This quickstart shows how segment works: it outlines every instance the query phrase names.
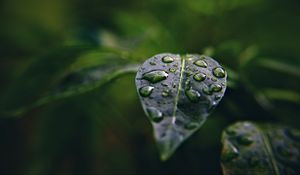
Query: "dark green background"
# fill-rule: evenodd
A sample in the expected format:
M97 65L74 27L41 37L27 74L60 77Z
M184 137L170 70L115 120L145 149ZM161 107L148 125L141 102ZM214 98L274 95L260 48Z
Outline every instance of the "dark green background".
M171 1L157 0L142 1L138 0L92 0L88 1L74 0L54 0L50 1L30 0L2 0L0 4L0 107L0 173L17 174L76 174L80 173L91 174L221 174L220 159L221 146L220 139L222 130L227 126L237 121L246 120L261 122L275 122L299 128L300 96L300 0L199 0L189 1L175 0ZM74 63L76 56L89 53L90 48L115 54L120 57L126 57L126 62L142 62L153 55L166 52L179 53L204 53L213 57L228 70L230 84L223 100L201 129L182 145L171 159L166 162L161 162L152 136L152 128L143 111L137 96L134 81L135 74L124 76L86 93L44 104L17 115L14 111L32 103L59 84L64 79L69 66ZM123 65L112 60L103 65L115 66ZM101 54L96 59L102 60Z

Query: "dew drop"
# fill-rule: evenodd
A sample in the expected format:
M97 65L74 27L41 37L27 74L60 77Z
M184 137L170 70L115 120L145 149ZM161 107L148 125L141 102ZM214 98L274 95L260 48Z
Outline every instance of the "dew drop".
M198 81L199 82L204 81L206 79L206 75L203 73L198 73L193 76L194 80Z
M155 70L144 74L142 78L151 82L152 83L156 83L166 79L168 77L168 73L167 73L164 71L159 70Z
M201 55L200 58L201 59L205 59L206 58L205 55Z
M169 71L173 73L177 72L176 71L176 69L174 68L170 68Z
M215 82L218 80L214 77L212 77L211 80Z
M249 145L253 143L253 139L251 137L247 136L241 136L237 138L237 142L242 145L246 145L245 146Z
M161 83L162 86L167 86L169 85L165 83Z
M213 70L214 77L215 76L218 78L224 78L225 76L225 70L223 68L219 67L215 68Z
M202 60L198 60L194 62L194 64L200 67L206 68L207 67L207 63L205 61L201 59Z
M221 99L222 96L220 95L216 95L215 98L215 100L217 100Z
M191 89L189 89L185 91L185 93L188 98L191 102L196 103L200 100L200 96L201 96L199 92L195 90Z
M157 109L153 107L149 107L148 109L147 107L147 111L151 120L156 123L160 122L161 120L162 122L163 117L163 113Z
M198 124L196 123L188 123L183 127L188 130L193 130L197 128L198 126Z
M222 86L218 84L212 84L210 87L213 92L220 92L222 90Z
M239 152L237 148L232 145L228 145L228 148L222 153L221 158L222 162L228 162L238 157L239 156Z
M208 87L204 87L206 88L203 88L202 92L203 90L203 94L204 93L207 95L212 95L212 93L211 89L208 88Z
M166 56L162 58L162 61L165 63L170 63L174 61L174 58L173 58L169 56Z
M150 64L151 65L156 65L156 63L151 61Z
M228 135L233 136L237 134L237 132L233 129L231 128L227 128L225 131Z
M169 96L170 94L170 90L169 89L165 89L162 93L162 96L165 97Z
M142 97L146 97L150 96L154 88L155 87L149 86L143 86L145 87L141 87L139 90L139 92Z

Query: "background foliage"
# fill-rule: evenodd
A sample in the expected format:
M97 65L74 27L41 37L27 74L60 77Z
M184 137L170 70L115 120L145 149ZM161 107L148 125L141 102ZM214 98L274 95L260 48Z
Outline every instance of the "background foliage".
M56 0L49 1L27 0L5 0L0 2L0 85L0 173L19 173L44 174L49 173L148 174L179 174L183 173L206 174L221 174L220 159L221 145L220 141L222 129L236 121L247 120L259 122L271 122L285 124L299 129L300 97L299 89L300 85L300 2L296 0L222 0L166 1L152 0L148 1L130 0L111 1L97 0L84 1ZM222 102L201 129L184 144L169 161L162 163L152 138L152 131L138 100L134 83L134 67L124 76L110 76L125 65L138 64L155 54L164 52L183 53L204 53L211 56L227 68L229 75L229 87Z

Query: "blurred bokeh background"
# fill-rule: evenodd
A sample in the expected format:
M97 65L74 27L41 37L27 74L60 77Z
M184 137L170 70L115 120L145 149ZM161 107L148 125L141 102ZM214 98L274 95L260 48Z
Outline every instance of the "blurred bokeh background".
M90 0L86 1L76 0L1 0L0 5L0 134L0 174L221 174L220 159L221 146L220 139L223 128L237 121L248 120L258 122L272 122L300 128L300 0L190 0L185 1L179 0L168 1L164 0ZM85 71L95 67L99 71L106 69L116 71L124 64L139 63L156 54L165 52L180 53L197 53L212 56L226 68L229 74L229 86L223 100L201 129L180 147L172 158L166 162L161 162L152 135L152 128L145 115L138 99L134 82L135 73L128 74L85 91L53 100L46 100L34 105L36 101L63 85L77 82L71 75L78 70L85 80Z

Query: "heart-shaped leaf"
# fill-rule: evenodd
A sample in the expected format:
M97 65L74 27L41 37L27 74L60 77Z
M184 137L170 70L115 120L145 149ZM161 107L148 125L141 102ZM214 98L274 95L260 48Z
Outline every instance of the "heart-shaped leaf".
M224 174L228 175L247 174L267 175L274 174L278 175L285 174L300 174L300 131L287 127L275 125L258 125L248 122L239 122L230 126L223 132L222 139L223 147L221 159L222 161L222 166Z
M139 70L136 77L136 86L144 110L153 125L154 131L154 135L160 151L162 160L169 158L179 145L193 133L199 129L213 109L220 101L224 94L226 87L226 82L227 74L223 68L213 59L209 57L192 54L182 56L175 54L160 54L152 57L145 62Z

